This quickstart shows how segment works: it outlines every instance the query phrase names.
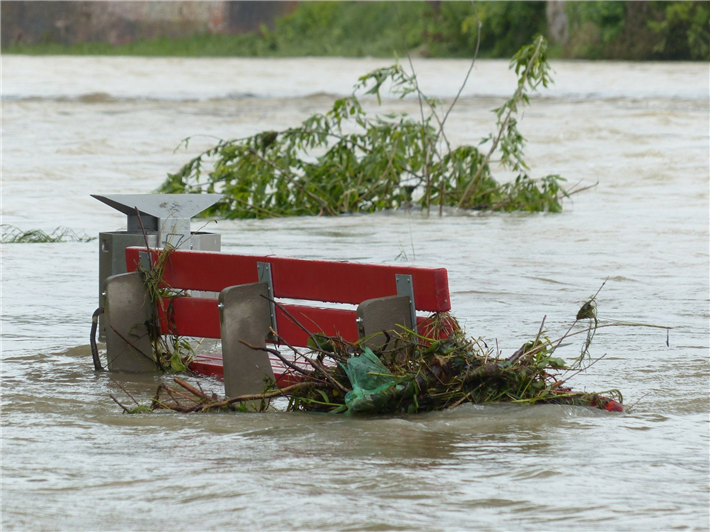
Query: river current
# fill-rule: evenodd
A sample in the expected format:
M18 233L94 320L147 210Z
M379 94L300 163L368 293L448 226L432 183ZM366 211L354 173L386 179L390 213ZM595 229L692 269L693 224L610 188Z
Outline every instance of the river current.
M483 336L507 356L536 335L542 318L551 337L563 334L582 302L608 280L598 297L600 320L659 324L673 329L608 328L598 331L591 353L605 358L569 382L577 390L599 391L618 388L634 409L623 414L566 406L462 406L447 412L371 419L302 414L124 415L108 394L128 400L121 386L141 401L149 400L160 378L94 373L88 343L91 315L97 304L98 242L2 245L2 529L9 530L709 530L709 384L709 67L700 63L553 62L556 84L536 97L520 122L532 177L560 173L572 185L597 185L565 201L562 214L444 213L444 217L406 211L357 216L216 222L205 229L222 233L223 250L236 252L448 268L453 312L471 335ZM28 230L66 226L89 235L125 228L125 216L90 198L90 193L149 193L193 155L222 139L292 126L350 92L358 76L389 61L366 59L174 59L2 56L2 222ZM514 90L515 79L504 61L479 61L446 126L452 143L477 143L494 128L492 109ZM469 66L465 60L417 60L415 66L424 90L450 104ZM382 111L418 113L416 100L386 98ZM579 344L559 351L568 360L577 356ZM221 383L205 379L203 386L221 393ZM187 150L173 150L187 136L194 136Z

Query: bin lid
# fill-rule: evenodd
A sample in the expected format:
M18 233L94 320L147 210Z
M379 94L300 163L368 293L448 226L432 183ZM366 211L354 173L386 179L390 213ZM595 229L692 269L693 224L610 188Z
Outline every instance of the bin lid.
M123 194L101 195L92 194L91 196L104 203L129 216L135 215L136 206L140 212L160 219L177 218L189 219L203 211L224 197L222 194Z

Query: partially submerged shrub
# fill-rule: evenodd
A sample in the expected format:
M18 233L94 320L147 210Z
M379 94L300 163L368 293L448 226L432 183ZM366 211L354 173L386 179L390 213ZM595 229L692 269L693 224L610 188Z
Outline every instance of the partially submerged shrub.
M0 226L1 236L0 240L2 244L15 243L48 243L71 242L87 242L95 240L97 237L90 237L84 234L78 234L70 228L63 227L59 227L50 233L37 229L24 231L17 227L7 224Z
M535 181L529 177L523 150L526 141L517 128L517 113L528 104L530 93L551 83L546 53L547 42L540 35L531 45L525 46L512 58L511 65L518 76L517 88L512 97L495 111L498 129L480 143L489 147L487 153L472 145L451 146L445 134L445 123L456 101L443 113L440 102L421 93L414 71L408 73L400 64L375 70L361 77L351 96L336 100L328 112L311 116L299 126L281 131L267 131L245 138L223 141L191 160L164 182L158 191L166 193L223 193L227 197L204 213L229 218L256 218L299 215L334 215L351 212L365 213L417 204L428 212L432 206L452 206L468 209L541 211L560 212L561 198L567 194L561 183L564 179L554 174ZM401 98L414 93L419 99L422 115L417 119L405 114L371 115L364 111L358 96L364 94L376 95L379 104L384 85ZM491 155L498 153L503 167L519 174L512 182L501 184L491 174ZM204 171L211 161L214 167Z

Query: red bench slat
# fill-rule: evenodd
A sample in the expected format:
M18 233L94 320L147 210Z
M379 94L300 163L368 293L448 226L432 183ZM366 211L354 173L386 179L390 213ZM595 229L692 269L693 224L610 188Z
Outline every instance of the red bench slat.
M184 297L172 300L172 320L169 319L167 310L168 302L164 300L164 307L159 313L161 332L165 334L174 334L202 338L221 338L218 303L214 298ZM356 311L284 304L283 307L307 329L314 333L322 333L329 336L340 336L348 342L356 342L358 338ZM277 323L279 335L287 342L296 347L307 347L308 335L279 308L277 308ZM417 317L418 324L423 327L428 321L428 317Z
M160 315L161 332L195 337L221 338L218 305L217 299L193 297L180 297L172 300L172 320L169 319L167 311L168 301L164 299L164 307ZM322 332L328 336L339 335L349 342L357 341L356 311L303 306L299 305L283 305L305 328L315 333ZM299 347L307 347L308 335L277 307L277 325L279 335L290 344Z
M226 287L258 282L257 262L270 263L275 297L339 303L360 304L363 300L396 295L395 274L412 275L416 309L431 312L445 312L451 309L447 273L442 267L437 269L309 260L274 257L247 256L216 252L175 250L165 265L164 281L172 288L219 292ZM136 270L142 248L132 247L125 250L128 272Z
M328 336L340 336L350 342L358 341L358 334L355 311L304 306L298 305L282 305L301 324L312 333L322 333ZM280 309L276 308L278 334L289 343L297 347L306 347L310 336Z

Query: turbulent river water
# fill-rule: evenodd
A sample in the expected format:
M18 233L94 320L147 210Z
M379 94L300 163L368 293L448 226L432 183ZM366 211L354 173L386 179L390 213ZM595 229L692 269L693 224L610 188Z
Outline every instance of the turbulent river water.
M448 211L441 217L401 211L364 216L220 222L207 228L221 233L224 251L394 264L406 258L407 264L448 268L454 314L472 335L485 337L508 355L536 334L543 316L551 337L563 333L581 304L609 278L598 298L601 322L629 321L671 326L669 339L662 329L608 328L598 332L592 352L606 357L570 382L578 390L620 389L633 410L622 415L577 407L467 406L428 415L364 419L300 414L124 415L108 394L148 400L160 378L93 373L88 343L91 315L97 305L98 243L4 244L2 257L2 528L15 530L709 530L709 474L709 219L708 64L554 62L556 84L533 100L521 123L533 176L560 173L572 184L598 185L565 201L562 214L464 214ZM2 220L6 225L49 231L61 225L90 235L123 228L125 217L89 197L89 193L149 193L192 155L222 139L291 126L349 92L358 76L389 61L328 59L265 60L38 57L3 56ZM494 128L492 109L514 90L515 79L503 61L480 61L447 124L450 141L476 143ZM425 91L451 103L469 65L463 60L418 60L415 65ZM417 101L386 99L382 110L418 113ZM182 138L193 135L189 150L172 151ZM570 360L579 352L576 344L560 352ZM220 382L207 380L203 385L220 393Z

